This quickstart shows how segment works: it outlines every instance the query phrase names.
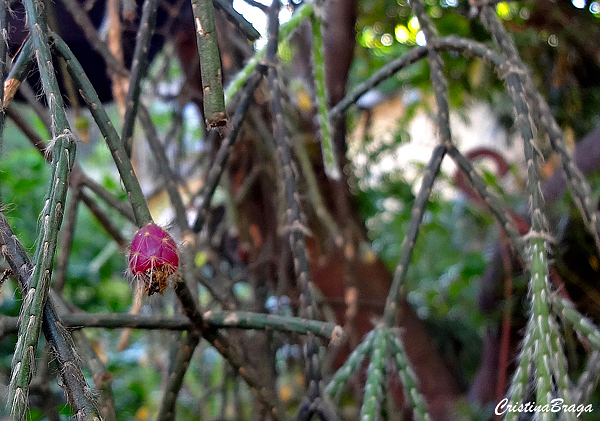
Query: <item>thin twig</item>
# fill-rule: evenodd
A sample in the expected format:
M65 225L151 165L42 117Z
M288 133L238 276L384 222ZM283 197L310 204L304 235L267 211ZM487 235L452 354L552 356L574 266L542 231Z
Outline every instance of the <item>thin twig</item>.
M342 117L345 112L365 93L390 77L399 71L410 65L415 63L425 57L429 51L428 47L420 46L414 48L406 54L398 58L383 66L370 77L366 80L357 86L333 107L329 111L329 117L332 122Z
M82 186L84 186L96 195L112 208L118 212L130 222L135 224L135 217L131 206L126 202L120 200L98 183L81 172L78 166L75 166L73 172L73 177L80 176Z
M299 162L304 180L306 182L307 196L312 205L317 216L327 231L334 243L339 246L344 243L343 237L340 229L337 223L325 205L319 187L306 146L303 139L293 142L294 149Z
M125 114L124 115L121 136L126 152L130 157L131 153L133 140L133 131L139 100L141 89L141 81L145 76L148 69L148 50L156 22L156 16L160 0L145 0L142 9L142 15L138 32L136 38L136 43L132 63L129 82L129 88L127 93Z
M268 6L261 3L257 1L253 0L242 0L249 5L259 9L260 10L264 13L266 14L268 11Z
M115 129L99 99L92 85L80 64L63 40L57 34L51 34L51 39L56 52L67 61L67 68L86 104L104 137L120 175L132 206L137 225L141 227L153 220L150 213L136 175L122 143Z
M181 196L178 189L177 178L170 166L163 146L160 140L155 126L151 119L150 112L141 102L139 106L138 116L140 123L144 130L146 138L158 167L159 172L162 176L168 196L175 211L175 219L179 228L183 232L188 230L187 214Z
M187 332L185 338L181 338L178 345L171 372L169 374L165 391L160 406L159 412L156 419L158 421L171 421L175 419L175 407L179 391L183 383L183 377L186 372L195 349L199 343L200 337L197 333Z
M221 334L215 329L210 327L200 312L192 295L186 283L185 279L177 279L175 286L175 291L185 314L193 324L194 329L198 330L205 339L226 359L240 375L259 399L262 402L268 407L273 418L277 420L289 420L288 416L271 390L261 384L260 378L252 368L246 364L236 348L231 345L229 340Z
M453 143L451 133L449 119L448 90L448 84L443 72L443 62L440 53L433 49L428 50L428 60L430 68L430 77L434 91L437 108L436 121L441 143L449 147ZM423 3L419 0L411 0L410 5L416 16L422 29L428 43L432 43L438 38L434 27L429 16L426 12Z
M465 156L460 153L456 147L452 146L448 151L449 156L454 160L457 165L471 184L483 199L500 226L506 233L511 243L523 261L527 261L527 255L525 242L520 235L519 231L514 222L509 208L501 202L494 193L490 191L482 178L475 169L472 164Z
M80 28L89 42L93 49L99 53L105 61L110 72L122 77L129 77L129 73L111 52L105 42L100 35L86 12L78 1L74 0L62 0L67 9L72 16L75 22Z
M239 311L206 311L202 316L205 323L211 328L216 328L252 330L268 330L291 334L305 335L310 333L336 343L343 334L342 328L337 324L294 317ZM127 328L153 330L170 330L174 331L189 330L193 327L188 318L181 316L168 317L164 316L143 316L127 313L90 313L78 312L69 314L62 314L61 319L64 326L70 329L97 328L105 328L114 329ZM1 336L16 333L18 328L18 318L14 317L2 316Z
M262 79L262 71L257 71L249 80L242 93L235 113L232 119L232 125L231 129L227 135L222 141L213 163L208 173L207 179L203 188L203 194L197 208L197 215L193 225L193 229L196 233L200 232L204 224L208 208L221 176L222 175L232 147L241 129L246 114L253 98L254 92Z
M135 223L135 219L131 207L117 198L109 192L102 186L84 174L80 167L75 163L72 168L70 182L77 179L84 186L88 188L100 198L113 208L123 215L130 222ZM38 136L34 129L24 120L20 114L11 107L7 109L7 114L13 121L21 131L25 134L32 144L49 163L51 159L51 154L47 152L47 146L44 140Z
M107 232L119 246L122 249L126 249L129 243L122 235L117 227L115 227L112 221L106 214L95 202L86 192L82 191L80 194L81 201L87 206L90 211Z
M21 84L25 80L33 65L33 41L29 37L22 47L17 57L13 62L9 73L6 77L6 81L4 81L3 86L4 91L2 98L2 104L4 108L7 108L13 99Z
M58 256L54 273L54 282L53 289L59 294L61 294L66 280L68 262L71 254L71 250L77 218L77 214L81 196L81 185L75 185L71 191L71 196L65 212L65 222L60 243L60 253Z
M238 27L241 32L245 35L248 40L253 41L257 40L261 37L260 33L256 30L252 24L248 21L238 12L234 9L231 3L224 0L213 0L214 6L222 10L225 14L228 20L229 20Z

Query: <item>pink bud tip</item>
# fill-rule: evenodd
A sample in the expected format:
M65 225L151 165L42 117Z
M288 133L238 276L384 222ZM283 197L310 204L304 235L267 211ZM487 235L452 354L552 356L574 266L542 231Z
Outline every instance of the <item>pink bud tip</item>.
M128 259L130 273L136 278L144 282L144 292L150 295L159 292L161 295L166 287L167 278L175 272L176 272L179 262L176 243L167 231L153 223L149 223L137 231L134 237L130 247Z

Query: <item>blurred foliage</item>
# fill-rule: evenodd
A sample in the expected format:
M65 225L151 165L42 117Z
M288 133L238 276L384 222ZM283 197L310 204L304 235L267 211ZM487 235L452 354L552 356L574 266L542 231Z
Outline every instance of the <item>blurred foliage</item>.
M583 28L587 25L597 26L600 22L600 3L595 1L583 2L581 11L569 6L580 20L569 23L563 28L553 26L546 29L535 14L536 2L499 2L496 8L498 14L511 31L524 61L532 68L537 87L549 100L554 109L559 124L564 128L572 128L579 138L600 123L597 113L589 111L600 109L600 79L591 75L598 74L598 65L583 47L593 42L585 37ZM350 85L356 84L365 79L378 68L405 53L418 44L423 45L424 37L415 16L406 2L394 0L370 1L359 2L360 11L357 27L357 41L362 48L356 50L356 59L350 78ZM489 102L507 128L512 125L512 112L502 84L490 68L479 60L467 59L458 55L444 53L446 75L450 84L450 101L452 106L461 108L477 98ZM470 19L470 6L468 0L430 0L426 2L428 12L440 36L453 35L469 37L477 41L486 42L491 38L477 19ZM416 88L431 93L428 64L423 60L384 82L377 89L385 93Z
M486 266L487 252L498 240L498 230L489 214L458 197L449 201L435 192L428 206L416 245L406 283L409 301L414 305L420 317L428 322L433 337L451 365L463 367L457 378L471 380L479 363L478 345L486 323L475 304L478 282ZM416 190L411 179L413 171L389 169L373 173L373 164L394 155L395 148L409 140L405 128L419 112L430 116L434 111L430 100L432 92L427 61L423 60L388 79L376 88L386 98L402 95L402 106L406 109L397 124L397 132L392 142L375 141L366 135L356 150L360 161L357 165L357 179L354 191L367 226L374 251L382 258L391 271L397 265L400 249L410 218ZM571 34L572 27L553 32L540 27L540 21L531 22L530 17L535 16L536 2L501 2L496 6L497 13L511 31L524 61L530 66L538 89L547 98L562 128L579 139L600 123L600 79L587 76L600 71L597 64L579 56L583 41ZM366 79L379 68L425 41L415 16L406 2L392 0L372 1L359 2L361 8L358 21L356 58L350 76L350 89ZM510 133L513 125L512 106L502 83L487 64L452 53L443 53L451 109L460 114L462 110L480 101L489 103L498 121ZM468 37L487 44L492 40L477 19L470 19L470 6L467 0L428 0L427 10L440 36L453 35ZM484 172L484 180L509 204L518 210L527 203L521 198L504 193L493 173ZM586 21L600 23L600 2L583 2ZM515 277L515 291L523 291L525 279ZM568 208L569 196L557 204L557 213ZM447 180L436 183L439 191L448 187ZM513 173L519 180L518 169L513 168Z

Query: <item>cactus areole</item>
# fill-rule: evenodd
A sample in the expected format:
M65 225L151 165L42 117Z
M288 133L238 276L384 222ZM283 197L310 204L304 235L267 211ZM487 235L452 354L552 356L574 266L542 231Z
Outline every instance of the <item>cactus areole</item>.
M128 267L131 274L140 284L144 288L143 292L150 296L155 293L162 293L166 289L168 277L177 271L179 261L176 243L167 231L152 222L137 231L133 239L129 250L128 261Z

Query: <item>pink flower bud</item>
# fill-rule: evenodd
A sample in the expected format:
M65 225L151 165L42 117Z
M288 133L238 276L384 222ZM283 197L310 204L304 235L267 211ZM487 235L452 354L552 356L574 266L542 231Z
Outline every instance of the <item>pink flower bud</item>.
M179 260L177 250L177 246L175 242L167 231L153 223L149 223L137 231L130 246L128 258L128 265L129 271L135 279L143 282L144 292L150 296L155 293L162 294L167 285L167 278L177 271Z

